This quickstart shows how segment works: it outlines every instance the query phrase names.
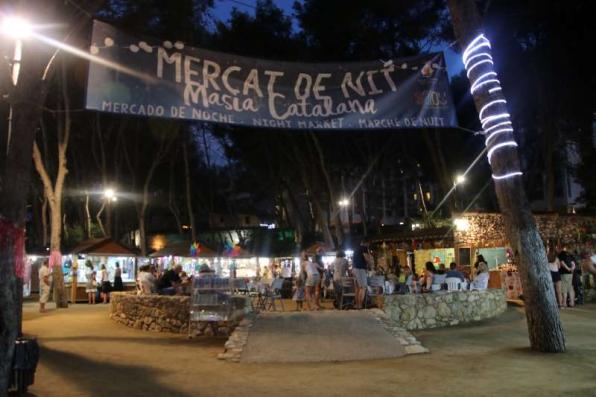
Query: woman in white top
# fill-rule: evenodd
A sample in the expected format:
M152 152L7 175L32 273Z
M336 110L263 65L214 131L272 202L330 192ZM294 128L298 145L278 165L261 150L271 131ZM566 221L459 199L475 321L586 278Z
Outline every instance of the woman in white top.
M488 286L489 276L488 265L484 262L480 262L478 268L478 273L472 282L470 286L470 290L486 290Z
M86 284L86 292L88 296L88 304L96 304L96 294L97 290L96 281L96 275L91 262L87 261L85 265L88 268L85 274L87 283Z
M302 267L306 273L305 294L307 305L309 310L318 310L316 303L316 299L315 292L317 284L320 283L320 274L318 270L317 265L313 262L309 260L306 254L303 255Z

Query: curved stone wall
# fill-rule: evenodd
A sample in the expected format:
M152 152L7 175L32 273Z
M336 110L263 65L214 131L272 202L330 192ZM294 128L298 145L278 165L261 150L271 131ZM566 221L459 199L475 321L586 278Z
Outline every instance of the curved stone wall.
M188 333L189 319L189 310L190 296L139 295L128 292L111 292L110 297L110 318L132 328L157 332ZM235 321L220 322L209 328L207 322L193 323L193 334L198 335L212 335L216 331L221 334L229 334L242 318L244 311L239 310L235 317Z
M482 291L472 291L442 292L427 294L393 295L385 296L384 305L384 310L389 320L397 325L410 330L414 330L456 325L494 317L504 312L507 306L505 294L502 289L489 289Z

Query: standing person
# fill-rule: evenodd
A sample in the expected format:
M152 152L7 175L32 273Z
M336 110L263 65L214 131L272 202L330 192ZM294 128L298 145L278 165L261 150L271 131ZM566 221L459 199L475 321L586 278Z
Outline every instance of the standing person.
M341 250L336 253L336 258L333 263L332 267L333 271L333 285L336 304L336 307L339 307L340 297L342 286L342 278L347 276L348 263L346 259L346 255L344 251Z
M320 286L320 274L318 270L317 265L313 262L308 260L307 254L304 254L303 259L303 264L306 274L305 293L307 305L309 310L317 310L321 309L317 306L316 297L316 287L319 283Z
M39 299L39 309L40 313L45 313L45 304L48 302L50 293L51 285L51 274L48 261L44 260L40 268L38 273L40 286Z
M113 286L114 286L113 290L116 291L123 291L124 289L121 274L121 269L119 263L120 262L116 262L115 267L114 282Z
M86 268L87 268L85 273L86 279L86 291L88 298L88 304L96 304L96 295L97 287L96 278L96 274L93 268L93 266L90 260L87 260L85 264Z
M555 293L559 308L563 307L563 300L561 290L561 285L560 262L557 257L555 249L553 247L549 247L547 255L551 276L555 291Z
M367 246L361 245L354 253L353 257L352 272L355 279L356 284L355 299L355 309L362 309L367 287L367 271L368 265L367 260L365 256L367 253Z
M110 290L110 286L109 275L107 270L105 264L102 264L100 268L101 269L100 273L101 285L101 297L103 301L104 305L108 303L109 294Z
M569 307L573 308L575 305L575 295L572 283L573 277L573 273L575 269L576 265L570 254L566 251L566 247L563 247L562 251L558 255L560 266L559 271L561 278L561 291L563 303L562 307Z
M296 278L295 283L293 298L293 299L296 303L296 311L302 311L303 309L303 303L305 296L304 280L302 276L302 271L300 276Z
M314 263L319 273L319 283L315 287L315 293L314 295L316 308L321 309L320 300L321 290L322 284L324 280L324 275L325 269L323 261L323 252L322 248L318 248L314 259Z

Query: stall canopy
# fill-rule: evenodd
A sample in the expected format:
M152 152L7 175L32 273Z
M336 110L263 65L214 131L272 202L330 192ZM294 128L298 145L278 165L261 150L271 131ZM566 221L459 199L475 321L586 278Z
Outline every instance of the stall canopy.
M170 256L181 257L215 258L217 255L215 251L202 244L197 244L196 250L192 248L192 243L189 241L182 241L180 242L174 242L168 245L162 249L153 253L149 255L152 258L157 258Z
M82 242L71 250L71 254L77 255L81 254L97 256L128 256L133 257L137 255L134 251L115 241L110 238L100 238L96 239L90 239Z

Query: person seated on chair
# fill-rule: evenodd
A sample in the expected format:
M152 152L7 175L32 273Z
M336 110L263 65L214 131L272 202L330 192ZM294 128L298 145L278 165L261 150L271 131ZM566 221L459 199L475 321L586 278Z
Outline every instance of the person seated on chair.
M176 294L177 288L181 283L180 274L182 271L182 266L179 264L172 269L167 270L158 281L158 290L159 294L164 295L172 295Z
M446 274L446 278L459 278L462 282L466 279L465 278L464 274L457 269L457 265L455 262L451 262L450 265L450 269Z
M442 262L439 266L439 270L436 273L433 278L433 285L439 286L437 287L432 287L435 289L439 289L439 290L443 289L443 287L445 283L446 275L446 271L445 266Z
M478 268L478 275L474 279L470 285L470 290L486 290L488 286L489 276L488 265L484 262L480 262Z
M432 291L432 287L433 281L435 277L436 271L434 265L429 261L425 263L425 269L424 274L420 281L420 283L422 287L422 292L430 292Z

